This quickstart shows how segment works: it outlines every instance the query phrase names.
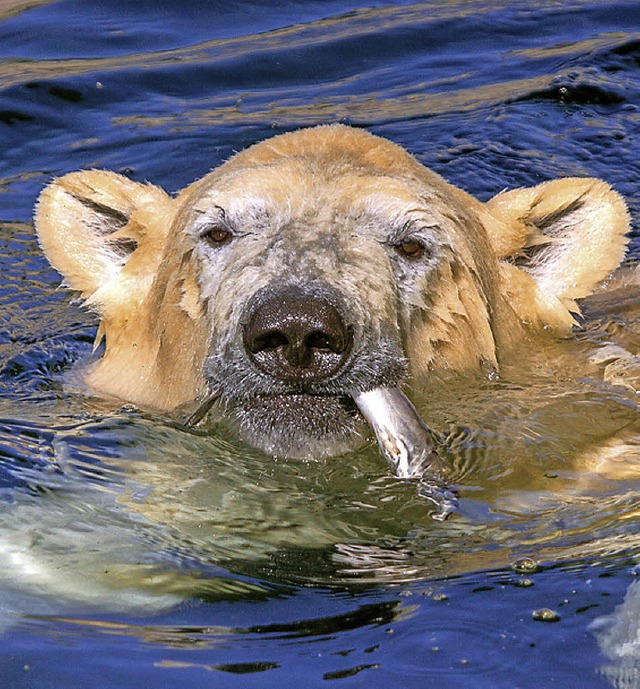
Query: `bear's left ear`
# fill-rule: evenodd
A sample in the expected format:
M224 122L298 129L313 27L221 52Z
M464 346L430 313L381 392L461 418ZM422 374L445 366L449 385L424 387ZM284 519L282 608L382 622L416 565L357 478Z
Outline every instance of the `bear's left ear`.
M503 274L513 298L533 299L536 303L537 317L542 325L567 326L574 322L570 312L580 313L575 300L587 296L618 267L625 253L629 226L629 214L622 197L604 182L591 178L564 178L543 183L535 187L502 192L485 204L488 214L485 223L494 251L503 263ZM535 295L523 294L527 276L535 282ZM514 304L517 311L521 304Z
M35 225L41 245L49 261L63 276L69 287L82 293L83 298L99 303L98 294L117 281L128 262L135 263L142 287L144 263L152 261L166 233L167 222L171 214L171 198L161 188L135 182L113 172L97 170L87 170L68 174L53 181L42 191L36 207ZM134 252L138 260L130 261Z

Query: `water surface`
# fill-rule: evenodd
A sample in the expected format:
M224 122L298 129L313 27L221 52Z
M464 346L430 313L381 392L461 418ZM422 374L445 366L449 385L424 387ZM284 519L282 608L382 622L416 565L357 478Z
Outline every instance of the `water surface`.
M461 508L444 524L431 519L432 507L411 484L392 478L373 444L349 456L302 463L276 460L240 445L226 434L184 429L174 422L72 394L63 384L64 372L91 351L96 321L71 301L37 247L30 222L35 198L50 178L78 168L104 167L175 191L252 142L302 126L339 121L363 127L405 146L424 163L484 201L499 190L568 175L603 177L626 197L635 223L630 255L637 260L640 175L638 169L640 9L635 2L357 2L241 3L78 1L4 3L0 11L0 496L0 673L8 687L116 687L171 686L215 687L359 685L417 687L640 687L637 568L640 520L638 500L640 458L637 395L562 367L565 348L553 348L540 358L471 390L419 394L421 412L445 438ZM583 348L613 332L629 348L638 347L638 292L630 286L584 309L593 324L575 336ZM534 620L534 611L554 610L556 623Z

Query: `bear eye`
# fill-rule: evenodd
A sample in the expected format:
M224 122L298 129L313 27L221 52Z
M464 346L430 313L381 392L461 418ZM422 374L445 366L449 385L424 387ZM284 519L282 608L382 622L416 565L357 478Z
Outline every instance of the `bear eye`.
M427 253L427 249L423 243L414 238L406 238L395 244L394 247L403 257L414 260L420 259Z
M233 236L232 232L228 229L222 226L215 225L205 230L201 235L201 238L208 242L211 246L220 246L229 242Z

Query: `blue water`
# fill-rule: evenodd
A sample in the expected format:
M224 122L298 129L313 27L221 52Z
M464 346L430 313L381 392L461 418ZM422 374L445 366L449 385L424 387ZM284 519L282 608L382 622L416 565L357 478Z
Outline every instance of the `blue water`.
M234 446L232 439L185 433L167 421L90 404L64 392L60 374L91 349L95 324L68 296L37 247L30 222L36 196L51 177L82 168L106 168L176 191L253 142L303 126L338 121L365 128L403 145L424 163L482 200L507 187L527 186L559 176L598 176L613 184L629 203L634 225L630 256L640 257L640 88L640 6L637 2L579 1L323 2L77 1L40 2L0 4L0 561L0 687L39 689L47 687L277 687L356 686L463 689L640 687L637 661L612 659L601 642L602 616L630 619L628 641L639 609L631 588L639 551L638 480L605 481L571 493L578 480L563 463L563 439L508 434L506 423L489 428L504 448L470 465L462 482L461 511L444 524L434 523L420 498L388 478L374 451L323 466L282 464ZM611 419L637 420L637 399L623 391L604 391L587 381L576 391L576 433L587 439ZM549 421L539 406L513 424L536 430ZM532 573L516 571L512 564L526 555L540 563ZM546 607L558 613L557 622L536 621L532 613ZM519 455L518 470L505 471L506 456ZM589 405L608 411L605 423Z

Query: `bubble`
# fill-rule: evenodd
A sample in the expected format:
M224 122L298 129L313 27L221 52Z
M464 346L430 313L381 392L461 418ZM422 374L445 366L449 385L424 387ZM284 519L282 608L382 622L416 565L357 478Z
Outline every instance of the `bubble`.
M531 574L540 571L540 568L537 562L531 558L526 557L516 560L512 565L512 570L517 573L522 574Z
M534 582L530 579L528 578L525 578L521 579L516 582L516 586L522 587L524 588L534 586Z
M550 622L556 622L560 620L560 617L556 611L546 608L535 610L532 612L532 616L533 620L537 621Z

